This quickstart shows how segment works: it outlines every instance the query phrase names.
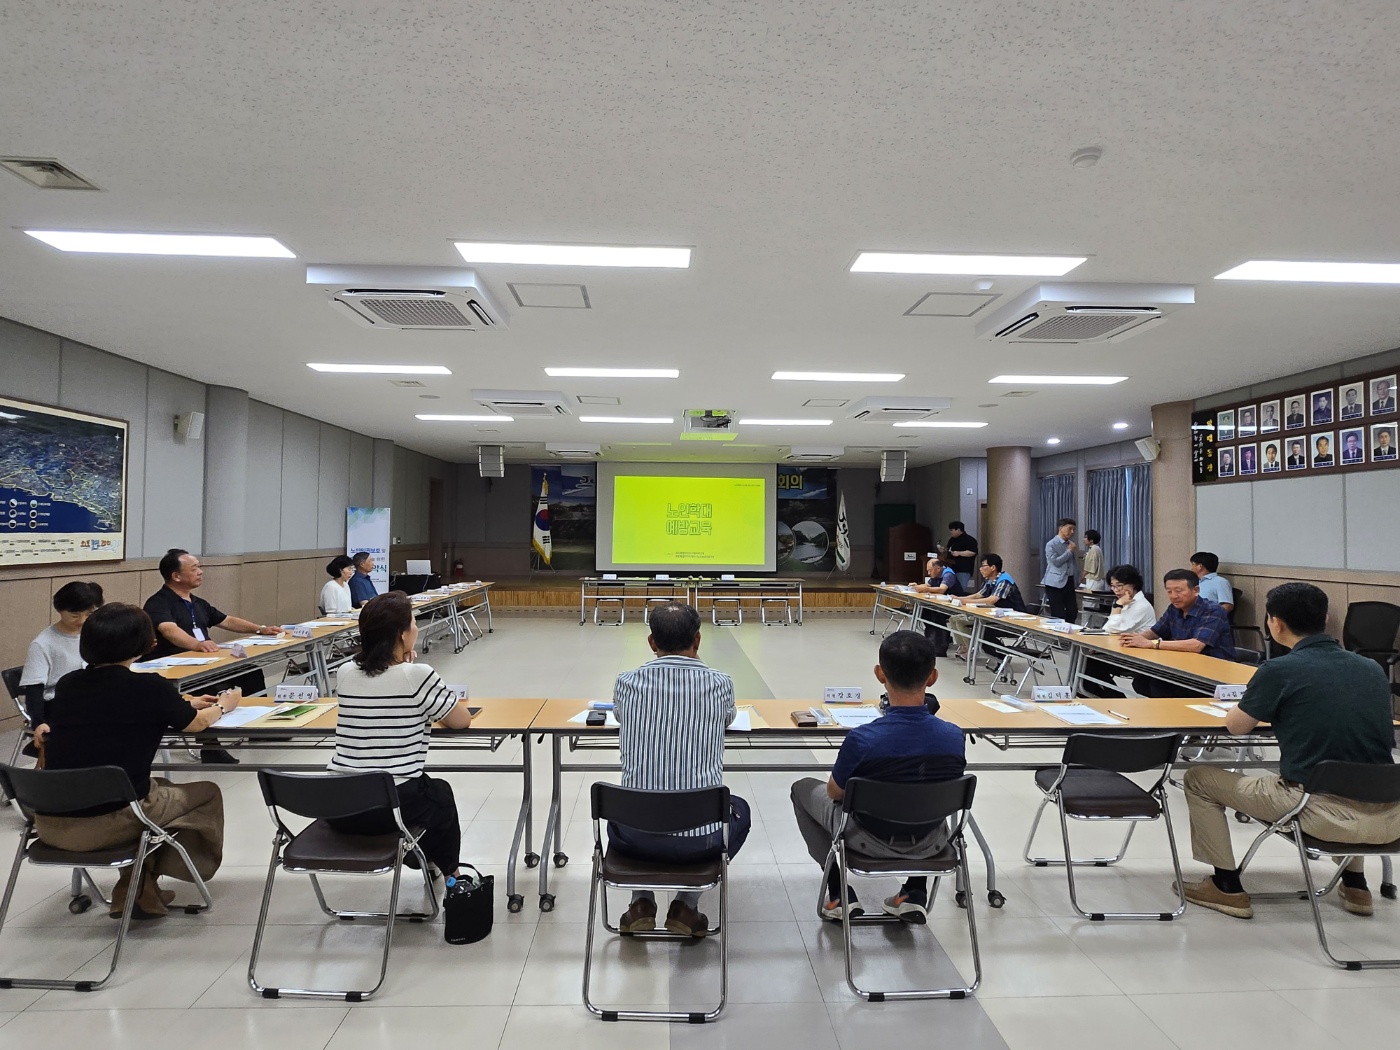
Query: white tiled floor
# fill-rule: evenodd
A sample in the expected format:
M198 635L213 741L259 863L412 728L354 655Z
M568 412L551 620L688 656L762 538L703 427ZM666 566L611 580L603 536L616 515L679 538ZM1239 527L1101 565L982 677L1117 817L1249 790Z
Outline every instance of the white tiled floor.
M1320 958L1305 903L1261 903L1249 924L1193 909L1175 923L1090 924L1070 910L1062 870L1029 868L1019 857L1037 794L1026 771L981 773L975 811L995 853L1006 908L992 911L979 887L976 899L985 983L968 1002L859 1003L844 985L840 934L813 916L817 875L794 825L787 793L792 774L745 771L738 755L728 781L754 806L754 832L732 868L729 1008L714 1026L606 1025L588 1016L579 1003L591 838L584 773L564 777L566 867L553 872L556 911L539 912L535 872L520 872L525 910L507 914L503 878L518 797L518 776L494 773L452 776L464 827L466 857L498 877L496 926L488 941L462 948L444 944L439 926L399 926L388 983L370 1004L263 1001L249 992L245 972L272 831L250 775L220 772L228 815L225 865L212 884L217 907L205 917L176 915L135 929L114 984L97 993L0 991L0 1050L55 1040L54 1011L62 1010L63 1046L362 1050L453 1041L502 1050L564 1044L578 1050L653 1050L694 1046L794 1050L898 1050L930 1043L964 1047L1268 1048L1393 1039L1400 1017L1400 971L1339 972ZM439 646L425 659L479 696L605 696L616 672L647 658L644 627L582 628L566 617L502 617L495 633L455 656ZM701 655L734 675L746 697L813 698L824 685L862 682L873 697L876 641L862 618L810 618L804 627L707 629ZM89 972L103 962L114 924L98 912L70 916L64 874L25 869L0 944L0 968L10 974ZM326 924L302 879L281 878L263 961L271 980L342 981L366 972L378 948L379 927ZM601 934L596 948L595 993L610 1003L700 1005L717 989L718 944L623 943ZM963 914L944 893L926 930L857 930L857 963L875 980L935 980L971 971ZM1082 874L1081 897L1106 907L1155 908L1169 900L1170 856L1160 827L1141 828L1123 864ZM1337 951L1400 954L1399 904L1377 899L1377 917L1364 921L1327 904ZM1292 886L1294 855L1270 844L1249 881L1261 890ZM346 879L332 885L340 900L372 902L382 884ZM977 762L1049 760L1044 752L1001 753L979 742L968 753ZM548 791L547 749L536 748L537 842ZM984 697L949 665L939 695ZM1108 829L1075 827L1076 843L1096 850L1116 841ZM1189 852L1184 803L1177 794L1174 815L1180 846ZM1038 848L1056 850L1058 831L1046 824ZM520 743L512 741L494 760L516 761ZM861 887L867 903L891 890L881 885ZM6 809L0 829L12 836L19 819Z

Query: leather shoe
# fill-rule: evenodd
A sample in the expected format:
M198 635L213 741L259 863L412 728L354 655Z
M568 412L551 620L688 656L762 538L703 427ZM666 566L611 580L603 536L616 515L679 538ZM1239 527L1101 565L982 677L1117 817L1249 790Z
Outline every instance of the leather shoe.
M619 931L623 934L629 934L654 931L656 925L655 920L657 911L655 901L644 898L640 898L634 901L619 921Z
M700 939L709 933L708 917L678 900L673 900L669 908L665 924L666 930L671 933Z
M1343 885L1339 887L1339 897L1343 907L1349 913L1361 916L1372 916L1374 912L1372 895L1369 889L1354 888Z
M240 761L226 750L219 748L205 748L200 751L200 760L202 764L238 765Z
M1212 877L1208 876L1199 882L1184 884L1183 893L1186 900L1197 905L1237 918L1249 919L1253 917L1252 903L1247 893L1227 893L1219 889ZM1175 882L1172 888L1175 892L1176 886Z

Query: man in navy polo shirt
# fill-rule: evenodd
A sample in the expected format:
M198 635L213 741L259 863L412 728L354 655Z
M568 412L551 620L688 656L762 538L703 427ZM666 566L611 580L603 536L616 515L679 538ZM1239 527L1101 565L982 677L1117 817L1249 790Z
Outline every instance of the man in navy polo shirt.
M891 633L881 644L875 676L887 689L890 706L885 716L851 730L844 740L827 783L806 777L792 784L791 795L798 826L813 860L824 866L842 817L841 804L846 784L851 777L898 782L928 782L957 778L965 771L965 741L961 729L935 716L925 692L937 679L933 642L918 633L908 630ZM892 828L858 825L846 834L849 849L879 859L925 859L938 853L947 843L947 827L941 822L924 829ZM885 900L883 910L909 923L924 924L927 920L927 879L920 877L908 879L897 895ZM853 918L865 912L852 889L843 905L838 871L830 871L821 917L840 922L845 906Z
M1218 604L1200 594L1200 582L1195 572L1188 569L1173 569L1164 574L1163 581L1169 607L1149 630L1121 635L1120 642L1124 647L1195 653L1226 660L1235 659L1233 636L1226 611ZM1198 692L1165 682L1146 674L1138 674L1133 680L1133 689L1145 697L1170 697L1193 695Z

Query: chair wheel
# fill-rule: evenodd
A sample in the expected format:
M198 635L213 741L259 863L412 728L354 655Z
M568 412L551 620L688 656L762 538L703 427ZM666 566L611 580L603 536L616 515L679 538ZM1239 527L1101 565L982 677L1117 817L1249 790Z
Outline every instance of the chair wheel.
M93 901L88 895L80 895L71 899L68 905L69 912L75 915L87 912L92 907Z
M955 892L955 904L960 908L967 908L967 891L959 890Z
M527 853L524 858L524 863L526 867L532 869L538 866L541 859L539 855L533 852L531 853Z
M1251 823L1253 819L1249 815L1242 812L1236 811L1233 816L1237 822L1244 823Z
M991 907L999 909L1003 907L1006 901L1005 897L1000 891L993 890L988 892L988 902Z
M523 895L519 894L510 894L507 903L507 908L510 913L518 913L522 911L523 907Z
M1397 899L1397 885L1393 883L1383 883L1379 889L1383 898L1393 900Z
M539 907L542 912L550 912L554 910L555 897L551 894L541 894L539 902Z
M569 859L568 855L562 852L555 852L552 858L553 863L556 868L561 868L567 865Z

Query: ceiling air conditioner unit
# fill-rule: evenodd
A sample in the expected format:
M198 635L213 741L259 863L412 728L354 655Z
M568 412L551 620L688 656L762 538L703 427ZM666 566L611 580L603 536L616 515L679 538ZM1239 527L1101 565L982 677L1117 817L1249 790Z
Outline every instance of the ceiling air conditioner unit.
M832 462L842 457L847 449L843 447L791 447L784 459L788 462L800 464L815 464Z
M951 399L938 397L868 397L852 403L847 408L847 417L860 422L893 423L925 419L951 407Z
M500 414L513 417L570 417L565 394L559 391L534 391L486 389L475 389L470 393L474 401Z
M322 287L334 309L367 328L395 331L433 330L474 332L508 327L508 315L491 296L474 270L449 267L308 265L306 283Z
M1011 343L1038 343L1062 345L1120 340L1151 327L1175 309L1194 303L1194 286L1174 284L1046 283L1035 286L994 312L975 327L976 338Z
M582 459L602 459L601 446L597 444L571 443L546 443L545 448L547 453L556 458L577 460Z

